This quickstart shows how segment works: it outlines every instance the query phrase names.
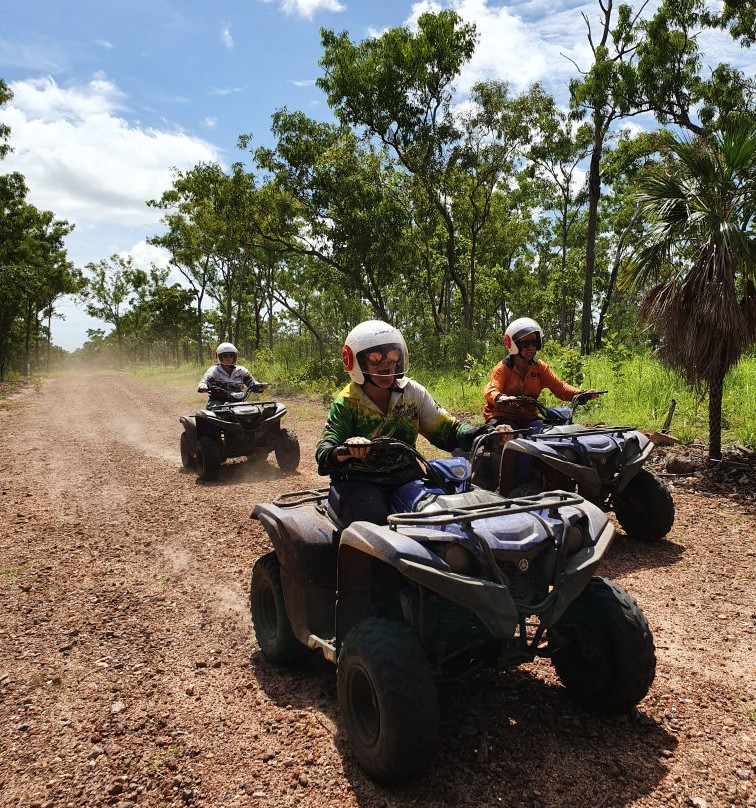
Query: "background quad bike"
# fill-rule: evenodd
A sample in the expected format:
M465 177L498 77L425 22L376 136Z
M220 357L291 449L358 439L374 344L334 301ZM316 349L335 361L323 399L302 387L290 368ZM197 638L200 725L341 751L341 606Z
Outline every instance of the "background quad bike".
M464 491L460 475L452 471L446 491L460 492L437 500L442 508L422 514L398 513L388 518L395 528L359 522L342 530L328 517L327 490L285 493L274 505L258 505L254 511L271 537L275 549L259 558L253 568L250 589L250 610L256 638L263 655L274 666L295 667L309 660L316 649L337 666L337 693L344 729L355 757L366 772L381 782L402 782L422 774L431 763L439 741L440 723L437 681L460 676L483 667L511 667L539 656L549 657L569 696L585 708L615 715L630 711L647 693L655 676L655 648L647 621L634 599L621 586L591 574L611 542L614 531L603 512L577 495L554 492L511 501L489 492ZM560 614L544 601L517 603L511 635L485 633L472 610L432 589L418 592L426 625L407 615L408 590L424 577L400 578L403 562L416 571L426 563L438 572L467 541L480 541L463 527L481 519L492 520L496 514L519 515L530 525L562 511L562 502L582 513L581 542L568 546L558 537L572 534L565 521L543 544L543 552L560 559L546 576L569 602ZM464 574L473 585L497 595L487 606L489 619L506 621L506 610L498 612L502 566L525 557L518 548L511 559L498 556L488 574ZM414 500L428 505L440 486L430 473ZM449 527L448 544L427 545L427 532L438 531L439 518ZM483 641L477 651L466 641L469 620ZM524 624L535 615L545 620L540 634ZM455 586L462 574L449 567L449 586ZM401 562L382 555L397 546ZM466 630L445 634L450 620ZM521 523L516 536L532 535ZM452 635L461 647L448 647ZM327 564L334 566L329 580ZM420 545L414 556L413 541ZM442 510L452 500L454 508Z
M300 448L298 438L294 430L281 426L281 420L286 412L286 407L278 402L262 401L252 404L245 402L250 392L264 392L269 384L259 384L256 389L252 386L243 392L230 392L221 385L209 383L208 388L219 403L197 413L194 417L183 416L179 419L185 427L180 439L181 464L187 469L196 469L199 478L204 481L216 480L223 461L233 457L245 456L251 460L263 460L273 451L280 469L285 472L292 472L298 467L300 460ZM244 440L229 438L235 433L239 434L240 430Z
M607 469L599 465L608 459L610 463L621 463L616 468L612 467L610 473L621 469L622 446L628 441L637 441L639 433L633 427L580 427L572 422L575 408L586 400L585 394L577 394L569 407L546 408L539 400L526 396L517 397L519 403L534 405L545 424L535 429L518 430L517 439L549 442L551 438L561 444L561 450L569 450L572 464L596 468L602 481L601 491L592 495L580 487L577 480L566 470L554 468L532 451L527 457L513 454L515 445L500 452L488 451L484 441L479 446L479 451L473 454L474 482L490 490L497 490L504 496L527 496L546 490L575 490L605 510L613 510L623 530L632 538L644 541L657 541L667 535L673 526L675 514L674 502L666 483L649 469L640 468L620 491L607 479ZM617 441L617 451L595 454L583 444L593 436L606 436ZM574 432L560 432L558 427L576 427Z

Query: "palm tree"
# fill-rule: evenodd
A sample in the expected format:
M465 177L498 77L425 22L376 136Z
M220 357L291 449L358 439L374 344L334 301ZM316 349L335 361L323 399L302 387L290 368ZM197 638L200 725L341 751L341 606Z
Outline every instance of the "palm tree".
M659 354L661 361L680 372L686 382L700 393L709 392L709 460L721 460L722 389L725 375L756 340L756 233L753 226L756 213L756 119L752 114L728 125L720 133L700 135L690 139L662 132L662 151L670 160L657 165L639 182L638 209L649 225L645 241L634 252L624 273L623 286L641 288L651 284L640 309L641 317L652 323L663 338Z

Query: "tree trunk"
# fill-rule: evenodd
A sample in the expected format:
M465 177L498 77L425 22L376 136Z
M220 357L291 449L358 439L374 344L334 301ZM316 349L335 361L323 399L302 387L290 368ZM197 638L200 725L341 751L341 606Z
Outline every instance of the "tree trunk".
M603 134L605 122L600 115L594 115L594 141L590 164L588 184L588 218L586 238L586 256L582 308L581 331L581 354L588 355L591 351L593 284L598 217L598 207L601 191L600 162L603 145Z
M710 385L709 392L709 460L720 460L722 455L721 448L722 403L723 388L725 373L722 371Z

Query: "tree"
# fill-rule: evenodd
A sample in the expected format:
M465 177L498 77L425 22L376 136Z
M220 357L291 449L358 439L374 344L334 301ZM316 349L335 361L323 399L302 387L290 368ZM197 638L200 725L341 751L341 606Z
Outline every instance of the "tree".
M318 80L318 86L327 93L329 104L343 123L362 128L368 137L375 137L392 152L404 170L415 176L429 206L441 220L446 232L444 249L446 268L460 296L463 323L468 330L472 329L473 315L469 285L460 266L458 231L451 204L450 171L453 166L452 153L461 133L452 110L453 82L463 65L473 55L476 38L474 26L464 23L452 10L419 16L417 34L406 28L393 28L376 38L353 44L346 33L322 32L324 76Z
M670 161L654 168L640 181L639 207L650 228L644 244L637 248L623 278L623 285L639 288L656 281L645 297L640 314L655 324L663 340L659 352L662 361L679 371L690 386L709 393L709 458L721 459L722 388L726 373L756 341L756 233L753 226L756 215L756 122L751 115L727 124L724 133L690 138L665 133L662 146Z
M86 300L86 311L92 317L100 319L113 325L116 335L120 360L123 355L123 341L124 335L122 325L129 294L134 290L130 279L134 269L131 256L124 258L114 253L108 261L102 260L96 263L87 263L86 268L92 275L82 293L82 297Z

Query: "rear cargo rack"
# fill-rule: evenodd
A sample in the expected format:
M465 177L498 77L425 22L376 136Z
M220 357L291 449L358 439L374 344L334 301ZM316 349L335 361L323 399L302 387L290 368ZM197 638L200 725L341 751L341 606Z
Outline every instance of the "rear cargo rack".
M319 502L327 498L329 493L329 488L322 488L318 489L307 489L284 493L275 499L272 504L282 508L295 507L312 502Z

